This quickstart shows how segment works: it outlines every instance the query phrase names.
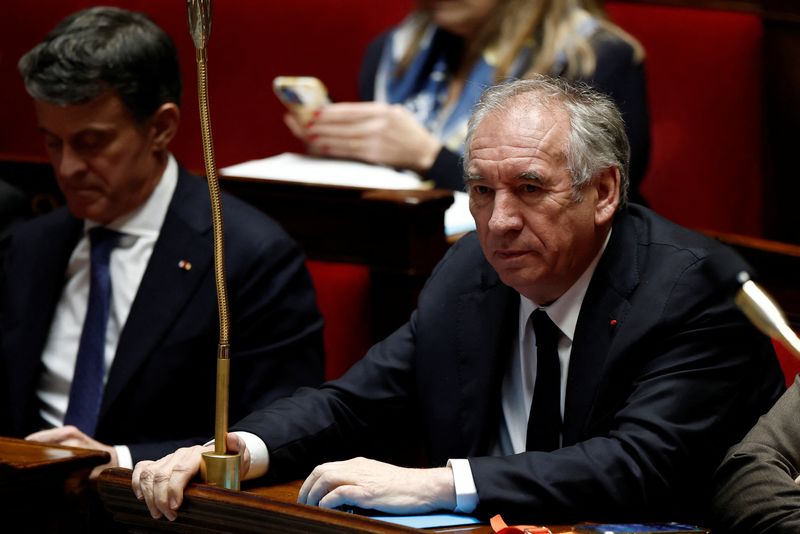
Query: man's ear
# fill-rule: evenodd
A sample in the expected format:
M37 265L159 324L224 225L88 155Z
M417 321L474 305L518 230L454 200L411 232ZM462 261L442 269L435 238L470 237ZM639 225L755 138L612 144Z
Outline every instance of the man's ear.
M595 221L598 226L605 225L611 221L618 208L620 201L620 182L621 178L619 169L615 167L611 167L604 170L597 174L593 180L593 184L597 192L597 202L595 208Z
M176 134L180 120L180 108L174 103L169 102L161 105L148 120L149 126L153 141L153 147L155 151L165 150Z

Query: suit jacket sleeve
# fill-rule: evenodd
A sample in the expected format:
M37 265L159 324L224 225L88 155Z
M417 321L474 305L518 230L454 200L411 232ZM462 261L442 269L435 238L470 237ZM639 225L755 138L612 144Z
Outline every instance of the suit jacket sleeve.
M251 414L233 426L231 430L244 430L258 435L268 445L270 457L268 479L281 481L305 477L317 464L363 455L386 460L394 463L424 465L430 464L420 456L424 431L420 429L417 372L415 362L418 316L416 311L407 323L374 347L339 379L326 383L319 389L305 388L289 398L281 399L264 410ZM459 249L458 244L451 248L430 277L433 281Z
M304 388L289 398L281 399L267 409L251 414L230 429L247 431L262 437L269 449L270 458L269 479L282 481L305 477L315 466L328 461L340 460L363 455L403 464L402 457L410 458L417 451L412 417L408 409L408 392L411 387L412 371L410 358L404 357L413 353L412 340L413 320L374 348L348 371L345 378L326 383L319 389Z
M800 474L800 377L796 377L793 385L767 414L756 425L740 444L732 447L716 474L717 489L714 500L714 511L718 528L723 532L736 533L800 533L800 486L794 481Z

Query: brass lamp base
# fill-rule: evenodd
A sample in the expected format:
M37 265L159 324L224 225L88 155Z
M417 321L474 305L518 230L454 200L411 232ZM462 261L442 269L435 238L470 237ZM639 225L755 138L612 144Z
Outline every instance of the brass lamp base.
M206 452L202 454L201 473L202 478L205 483L237 491L240 491L240 472L241 454L220 454L212 452Z

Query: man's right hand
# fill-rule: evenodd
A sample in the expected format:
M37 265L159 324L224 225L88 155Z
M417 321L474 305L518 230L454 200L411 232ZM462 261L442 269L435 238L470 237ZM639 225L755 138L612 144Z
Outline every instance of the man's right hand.
M171 521L176 519L178 509L182 503L184 489L200 469L201 456L203 452L210 452L214 450L213 445L183 448L157 461L141 461L136 465L132 475L132 489L139 500L144 499L153 519L164 517ZM241 478L249 471L250 455L242 438L230 432L226 437L227 451L242 453Z

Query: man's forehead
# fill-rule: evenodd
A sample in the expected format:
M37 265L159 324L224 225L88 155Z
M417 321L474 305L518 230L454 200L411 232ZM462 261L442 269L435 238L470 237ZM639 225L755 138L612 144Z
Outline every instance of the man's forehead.
M553 161L562 160L567 151L569 128L566 114L539 106L523 106L525 107L497 110L486 116L478 125L470 142L470 164L477 163L481 160L508 160L532 158L541 158ZM530 108L536 108L535 112Z
M496 129L502 132L514 133L535 130L548 131L557 128L569 128L569 119L567 113L562 107L550 102L536 100L535 95L521 95L512 99L503 106L489 112L477 126L476 135L487 128Z
M104 130L111 129L122 123L129 121L131 117L123 103L115 94L105 94L86 102L62 105L35 100L35 106L40 129L47 131L53 129L68 130L72 133L87 130Z

